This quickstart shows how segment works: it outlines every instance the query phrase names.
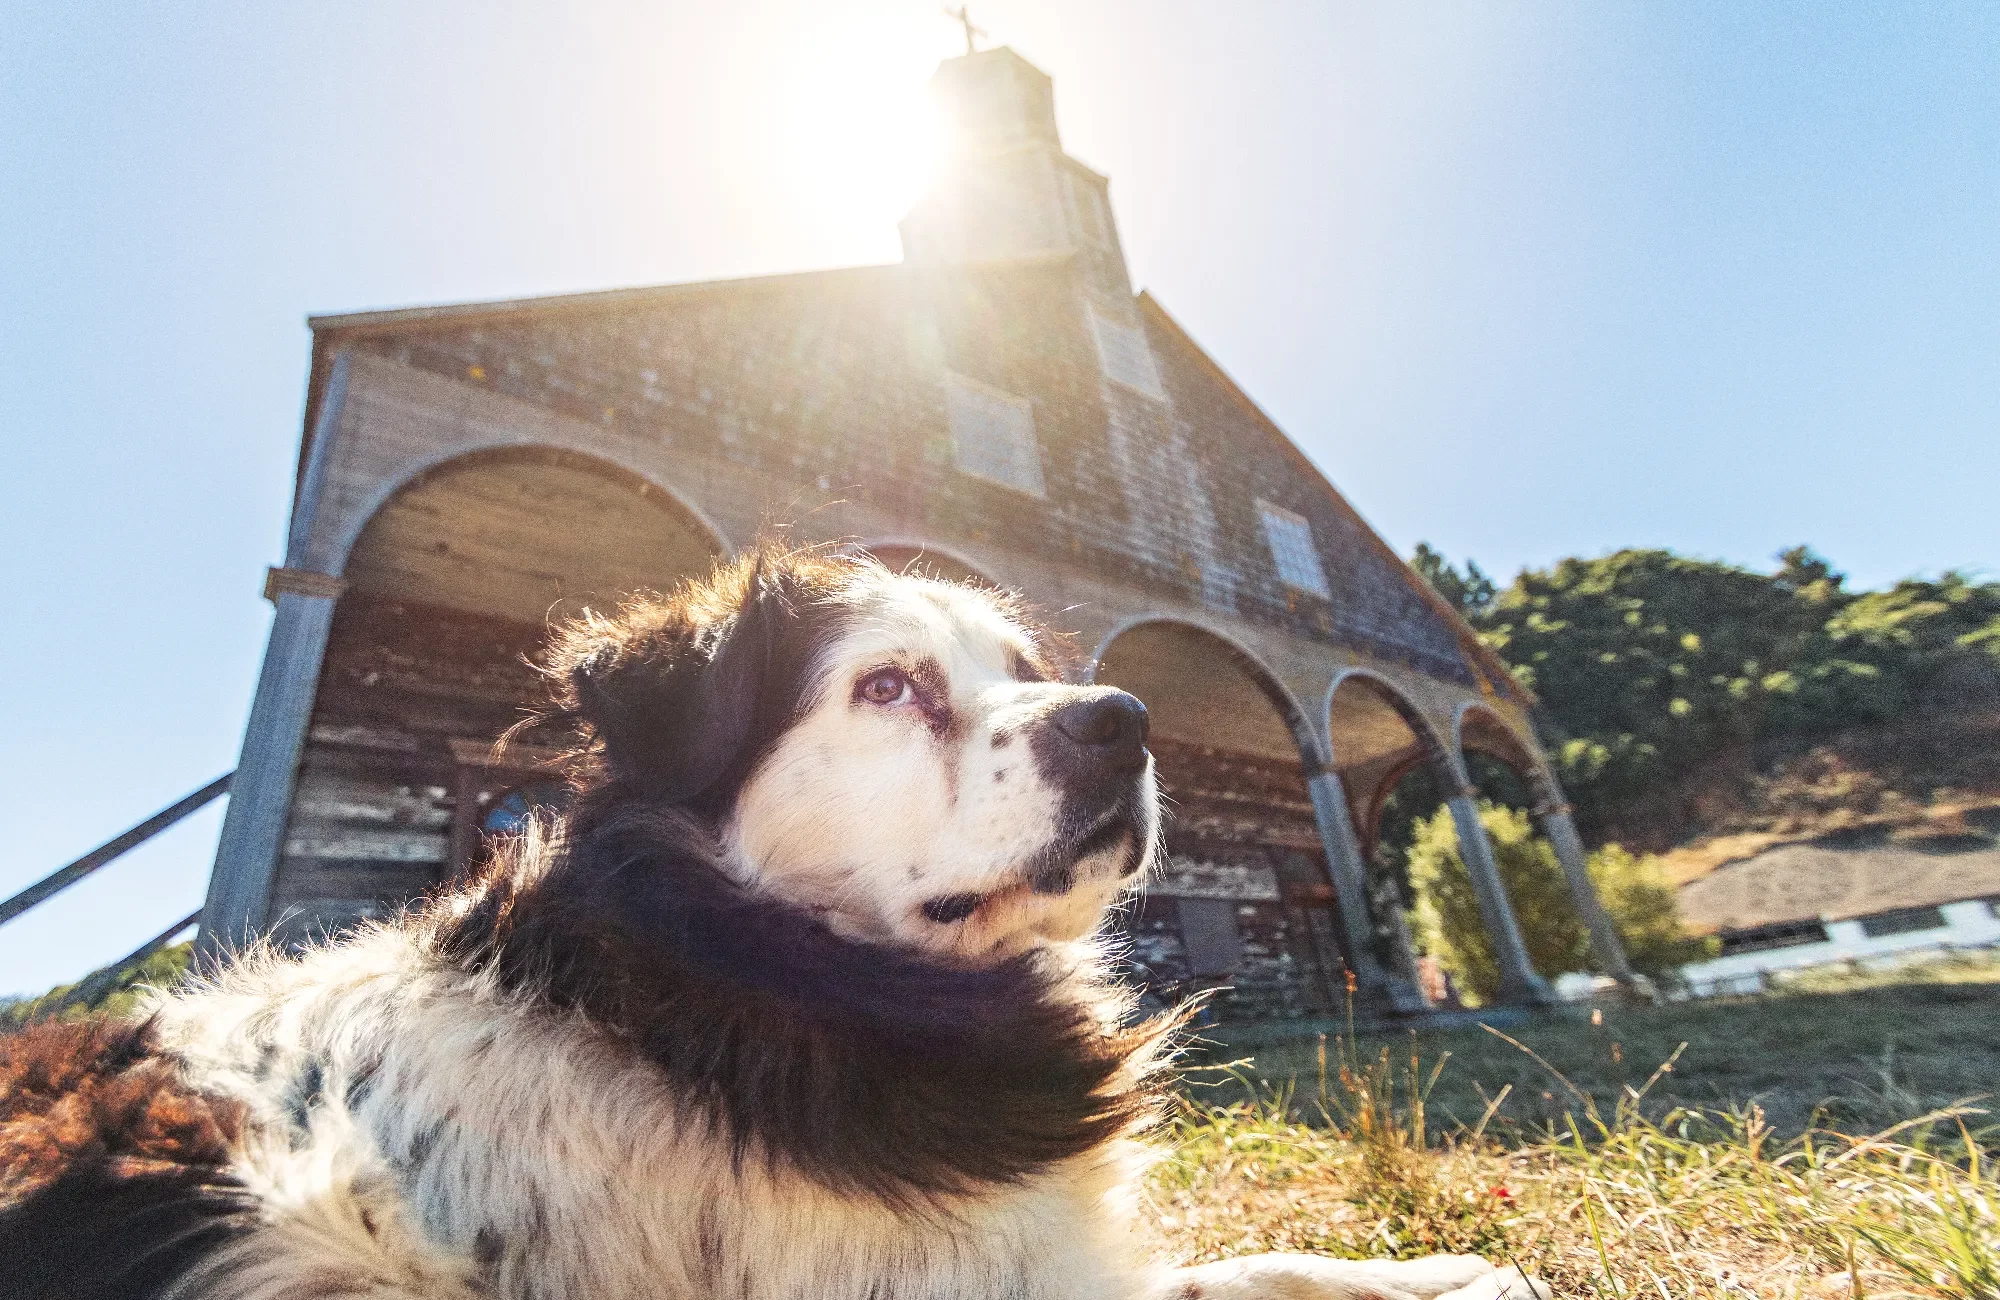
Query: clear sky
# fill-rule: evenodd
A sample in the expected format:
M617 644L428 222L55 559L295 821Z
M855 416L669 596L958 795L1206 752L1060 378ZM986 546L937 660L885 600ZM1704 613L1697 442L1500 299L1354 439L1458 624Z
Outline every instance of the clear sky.
M1106 174L1133 271L1307 450L1402 553L1422 539L1497 573L1629 545L1656 545L1762 566L1780 546L1809 541L1865 585L1950 566L2000 569L2000 4L1677 3L1195 3L1190 0L974 0L974 19L1053 75L1067 148ZM3 895L233 766L268 623L260 576L279 556L304 389L308 312L517 296L897 260L896 221L921 186L923 81L962 41L936 0L514 3L492 0L137 5L124 0L9 0L0 13L0 675ZM215 809L0 933L0 991L36 989L117 955L198 904L219 818Z

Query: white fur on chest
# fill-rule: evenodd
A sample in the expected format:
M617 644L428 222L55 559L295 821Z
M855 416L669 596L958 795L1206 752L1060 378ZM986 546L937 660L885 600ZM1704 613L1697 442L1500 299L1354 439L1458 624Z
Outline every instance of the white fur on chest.
M188 1059L192 1083L245 1098L255 1119L236 1168L267 1208L268 1228L206 1273L187 1293L223 1297L421 1294L442 1296L569 1297L812 1298L1121 1297L1143 1271L1122 1234L1131 1217L1126 1190L1142 1153L1124 1142L1070 1161L1030 1179L914 1212L860 1193L843 1194L755 1157L737 1163L721 1133L669 1091L661 1074L579 1019L520 1003L472 977L441 972L424 961L406 934L389 930L297 962L261 961L238 966L215 987L161 1006L165 1044Z

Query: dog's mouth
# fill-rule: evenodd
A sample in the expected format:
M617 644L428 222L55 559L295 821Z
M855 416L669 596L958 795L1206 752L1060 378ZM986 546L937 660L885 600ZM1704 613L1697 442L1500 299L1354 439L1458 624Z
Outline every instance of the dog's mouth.
M927 920L940 925L961 924L991 902L1009 895L1028 894L1056 897L1068 893L1076 884L1079 865L1090 858L1125 847L1125 860L1118 871L1121 878L1131 876L1141 864L1140 846L1144 833L1136 813L1122 806L1108 812L1077 833L1057 840L1032 860L1003 888L981 892L960 892L936 897L921 904L920 911Z

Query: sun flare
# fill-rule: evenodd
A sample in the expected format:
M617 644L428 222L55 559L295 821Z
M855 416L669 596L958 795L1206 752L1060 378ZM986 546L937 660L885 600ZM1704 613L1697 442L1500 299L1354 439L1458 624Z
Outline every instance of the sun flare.
M920 198L948 153L948 132L926 86L941 54L937 33L911 24L848 20L822 23L787 46L771 104L771 161L783 190L838 221L842 218L895 222Z

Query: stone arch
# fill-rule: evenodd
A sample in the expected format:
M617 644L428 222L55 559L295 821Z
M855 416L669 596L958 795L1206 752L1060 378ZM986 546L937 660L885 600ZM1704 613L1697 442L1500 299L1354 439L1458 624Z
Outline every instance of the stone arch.
M1429 774L1442 797L1454 793L1461 781L1458 766L1429 721L1409 698L1389 679L1367 668L1348 668L1337 674L1327 693L1326 711L1330 764L1339 776L1350 803L1354 826L1364 858L1373 855L1379 841L1384 804L1406 778L1420 771Z
M583 603L607 604L635 588L663 589L682 577L703 571L730 551L721 533L682 497L635 470L597 456L551 447L530 445L483 449L431 462L378 492L379 504L352 531L341 551L339 568L353 592L527 623L545 623L552 613L576 613Z
M1085 679L1130 690L1148 704L1159 783L1170 802L1163 867L1129 917L1139 981L1169 997L1221 983L1217 1012L1230 1020L1256 1014L1331 1015L1343 1005L1351 961L1308 782L1321 765L1312 730L1296 699L1256 656L1233 640L1195 622L1148 615L1128 620L1103 639Z
M895 537L862 542L849 549L875 557L891 570L914 572L956 582L965 582L992 588L1000 588L1004 586L972 560L956 550L919 538Z
M1128 655L1140 647L1158 652L1151 660L1155 678L1179 665L1185 667L1191 650L1195 659L1211 656L1229 671L1224 680L1234 687L1230 697L1237 702L1249 702L1253 694L1275 713L1287 741L1281 746L1268 727L1258 729L1256 752L1282 754L1316 764L1319 760L1318 746L1307 714L1294 696L1256 655L1221 631L1184 617L1147 614L1124 619L1106 634L1084 670L1086 683L1103 682L1107 672L1117 673L1115 652L1123 641ZM1199 685L1214 685L1186 677L1179 683L1192 689L1170 688L1160 692L1162 699L1188 701L1200 696ZM1154 644L1135 646L1135 640ZM1154 718L1156 733L1162 724ZM1181 725L1174 719L1167 726Z
M574 739L559 727L521 729L503 756L493 746L547 699L547 684L533 668L552 619L611 604L634 589L667 589L685 577L706 573L727 549L721 536L677 496L631 468L589 454L538 445L512 445L435 459L378 494L380 503L353 532L340 556L346 587L335 602L269 887L267 916L298 914L332 925L385 911L464 868L481 854L490 811L511 792L555 785L562 747Z
M1467 784L1477 785L1477 775L1473 769L1472 756L1481 755L1508 768L1518 780L1531 807L1553 802L1551 778L1536 746L1524 737L1497 712L1480 701L1465 701L1456 708L1452 719L1453 755Z
M1588 935L1592 961L1600 973L1608 974L1643 999L1655 996L1651 986L1634 972L1614 922L1592 883L1586 853L1555 775L1538 745L1485 703L1476 700L1460 703L1453 715L1455 755L1467 775L1467 787L1498 802L1511 802L1491 787L1491 771L1479 772L1472 760L1482 755L1510 771L1520 787L1516 795L1553 853L1578 921Z
M1393 933L1395 944L1413 955L1412 968L1432 1000L1467 989L1449 987L1441 968L1427 957L1416 961L1403 910L1416 902L1400 851L1419 820L1447 806L1483 928L1492 948L1498 983L1479 992L1504 1002L1546 1002L1553 994L1533 968L1481 817L1461 749L1464 717L1455 712L1448 726L1450 748L1412 701L1379 674L1357 669L1340 674L1328 692L1328 723L1333 765L1348 798L1378 926ZM1488 974L1482 967L1477 977L1461 971L1471 984L1485 984ZM1474 739L1486 739L1481 720L1473 731ZM1392 799L1396 804L1394 821L1387 815Z
M662 502L670 502L710 544L714 553L727 559L737 551L725 531L695 501L659 477L649 459L632 453L638 449L612 444L581 449L525 438L487 440L478 444L429 447L389 472L371 476L352 499L334 498L337 512L330 521L311 530L319 535L308 556L324 572L343 575L356 545L384 508L404 492L454 468L486 462L537 461L593 466L608 476L623 476L648 495L657 494Z

